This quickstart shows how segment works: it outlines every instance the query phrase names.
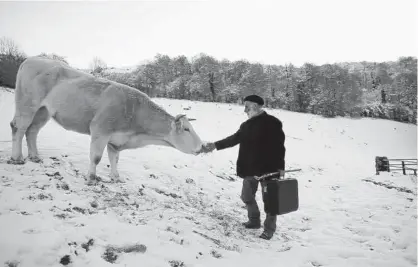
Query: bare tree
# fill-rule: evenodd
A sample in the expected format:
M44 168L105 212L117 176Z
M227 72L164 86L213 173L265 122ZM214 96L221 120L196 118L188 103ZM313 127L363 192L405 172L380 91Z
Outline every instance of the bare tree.
M15 88L16 79L16 75L20 64L24 61L26 57L23 52L19 49L18 45L12 40L5 37L1 37L0 40L0 86L5 86L11 88Z
M1 37L0 40L0 54L3 55L11 56L16 57L22 57L23 55L18 46L12 39L5 37Z
M91 70L93 74L98 74L102 73L103 70L107 68L107 64L100 58L96 56L95 56L90 64L90 70Z

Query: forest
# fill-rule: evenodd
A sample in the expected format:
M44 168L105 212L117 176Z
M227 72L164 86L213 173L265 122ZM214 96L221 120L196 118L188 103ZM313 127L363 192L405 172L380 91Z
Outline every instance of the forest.
M346 116L355 117L373 117L417 124L417 57L399 57L396 61L384 62L344 62L320 65L316 65L308 62L299 67L290 64L282 65L267 65L245 60L231 61L224 59L217 59L210 55L202 53L191 58L181 55L176 57L160 54L155 55L153 59L126 72L119 72L107 67L106 62L94 56L89 69L82 70L97 76L128 85L146 93L150 96L211 102L236 103L240 104L247 94L258 94L264 98L268 108L277 108L298 112L316 114L328 117ZM2 38L0 42L0 85L14 88L18 67L26 57L10 39ZM51 57L68 63L63 55L43 53L39 56Z

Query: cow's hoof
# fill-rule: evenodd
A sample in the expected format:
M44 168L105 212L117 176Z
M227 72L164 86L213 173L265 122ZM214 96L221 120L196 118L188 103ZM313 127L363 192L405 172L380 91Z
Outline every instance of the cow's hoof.
M86 185L92 186L93 185L97 185L101 180L99 176L95 175L89 175L86 182Z
M7 161L8 164L17 165L21 165L25 164L25 161L22 159L14 159L12 158Z
M112 179L113 182L118 183L124 183L127 181L125 179L118 177L120 178Z
M29 160L35 163L40 163L44 162L42 160L39 156L32 156L28 157Z
M126 182L124 178L121 178L119 175L115 176L117 175L112 175L111 173L110 177L112 182L117 183L124 183Z
M90 178L86 181L86 185L91 186L97 185L98 183L98 181L94 179L90 179Z

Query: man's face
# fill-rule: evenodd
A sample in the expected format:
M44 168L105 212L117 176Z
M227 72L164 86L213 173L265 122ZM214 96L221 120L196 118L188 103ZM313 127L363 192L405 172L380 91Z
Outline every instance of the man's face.
M258 104L252 102L246 101L244 103L245 108L244 111L247 115L250 118L256 114L258 112L259 108Z

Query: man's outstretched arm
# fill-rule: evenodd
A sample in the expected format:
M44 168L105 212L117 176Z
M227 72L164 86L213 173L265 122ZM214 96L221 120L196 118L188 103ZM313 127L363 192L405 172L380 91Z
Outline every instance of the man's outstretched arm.
M232 147L240 143L240 130L237 131L237 132L232 135L225 138L214 143L215 146L217 150L220 150Z
M221 140L214 142L210 142L203 145L201 150L200 153L206 153L211 152L216 149L219 150L221 150L227 148L232 147L240 143L240 130L237 131L237 132L232 135L225 138Z

